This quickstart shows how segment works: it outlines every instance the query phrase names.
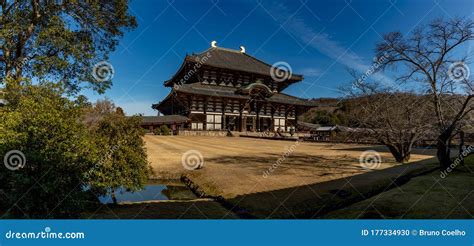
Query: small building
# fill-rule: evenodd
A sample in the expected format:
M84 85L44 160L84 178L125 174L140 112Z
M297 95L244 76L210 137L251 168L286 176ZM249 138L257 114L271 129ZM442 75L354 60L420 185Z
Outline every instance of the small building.
M298 127L299 131L309 133L305 137L307 140L321 142L334 142L357 143L373 143L374 141L371 136L372 132L370 129L360 128L355 128L337 125L331 126L322 126L318 124L315 124L303 122L299 122Z
M304 79L302 75L293 74L289 71L274 67L260 60L245 53L245 48L235 50L218 47L214 41L209 49L199 54L187 55L178 71L168 80L164 82L164 87L171 87L171 92L160 102L151 106L165 115L180 115L190 119L189 129L196 131L200 130L215 131L227 130L240 132L245 131L259 132L280 130L286 132L296 128L299 116L311 108L318 105L313 101L299 98L283 93L286 88L292 84L299 82Z
M306 132L310 134L313 137L318 137L318 139L325 140L329 140L329 137L334 136L335 136L335 133L341 131L339 130L340 126L323 126L319 124L316 124L304 122L298 122L298 126L297 129L302 132Z
M159 128L164 125L166 125L171 131L173 135L178 135L180 130L181 129L185 129L189 126L190 120L190 119L184 116L178 115L168 115L164 116L142 116L142 118L141 127L145 129L148 133L153 133L155 129Z
M305 132L310 133L320 127L322 126L320 124L316 124L300 121L299 123L298 121L297 130L300 132Z

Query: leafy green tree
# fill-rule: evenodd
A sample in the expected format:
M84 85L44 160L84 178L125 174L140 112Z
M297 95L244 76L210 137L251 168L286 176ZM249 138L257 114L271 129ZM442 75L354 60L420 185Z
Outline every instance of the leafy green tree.
M1 204L4 217L21 217L38 218L61 217L73 217L83 210L92 198L83 188L87 181L83 179L83 173L90 169L99 159L99 151L91 135L86 127L82 122L83 106L81 101L72 101L61 96L63 92L62 87L51 85L42 86L26 86L8 92L8 97L16 100L10 100L8 105L0 108L0 156L11 158L4 164L10 168L0 168L1 192ZM15 159L22 162L15 162L14 155L19 158L18 150L24 155L24 159Z
M73 216L83 209L86 203L96 197L90 195L92 191L104 192L120 185L128 189L135 189L142 186L145 180L141 174L149 172L148 166L142 164L146 162L140 131L135 118L126 118L122 112L120 117L106 113L96 120L84 117L91 107L84 96L78 96L74 102L63 95L75 95L86 86L102 94L110 86L114 68L104 62L117 45L124 32L136 26L135 18L128 14L128 0L67 1L48 1L32 0L0 1L0 85L4 83L8 105L1 108L0 117L2 124L0 128L0 155L5 156L10 150L21 150L28 161L24 168L14 171L0 169L2 205L11 216L54 217ZM119 147L104 161L104 147L109 148L119 143ZM90 127L97 121L101 122L96 129ZM38 82L39 86L32 86L30 81Z
M136 21L134 17L128 14L128 0L61 1L20 0L12 1L1 0L0 5L1 16L0 21L0 71L1 77L10 77L16 79L9 81L21 82L23 78L34 78L40 81L47 80L59 83L69 92L78 92L85 84L102 94L111 84L111 77L107 74L113 72L112 68L99 66L101 61L106 61L110 52L117 46L119 38L123 36L124 31L136 27Z
M323 111L316 111L314 115L311 120L312 124L313 123L324 125L343 125L347 124L347 120L345 116L342 114L321 110Z
M0 109L0 121L3 123L0 128L0 156L10 156L11 151L20 151L25 157L22 168L12 160L11 164L13 170L6 168L0 169L2 203L0 203L0 210L5 211L4 217L56 218L77 217L81 212L97 203L97 196L108 194L121 187L131 191L140 190L147 181L151 170L147 162L139 117L126 117L121 109L116 107L110 102L99 103L101 106L93 107L82 97L72 101L62 96L64 92L62 86L49 84L38 86L22 86L8 92L9 104ZM98 113L98 117L90 117L91 112Z
M151 172L151 168L148 164L146 152L143 139L144 131L140 126L141 118L137 116L129 117L125 116L122 109L107 100L97 102L90 112L100 112L98 117L92 117L97 120L89 123L90 132L95 136L97 145L103 150L101 159L87 175L88 179L88 184L94 193L102 195L111 194L115 204L115 191L120 188L130 191L137 191L143 188L148 179Z

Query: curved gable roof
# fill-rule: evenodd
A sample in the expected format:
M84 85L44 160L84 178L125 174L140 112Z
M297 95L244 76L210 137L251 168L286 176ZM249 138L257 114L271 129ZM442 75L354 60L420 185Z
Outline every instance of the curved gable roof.
M218 47L212 47L207 50L201 53L188 56L188 58L192 61L207 59L204 65L221 68L246 72L251 73L259 74L267 76L271 76L271 72L272 66L254 57L236 50ZM292 74L292 76L288 79L292 80L299 81L303 79L303 75Z
M186 62L190 62L195 63L201 61L203 65L208 66L256 74L267 76L271 76L272 65L270 65L254 57L236 50L218 47L211 47L205 51L197 54L187 55L179 69L173 77L173 78L164 82L165 85L170 85L170 83L179 73L183 69ZM291 74L291 77L287 80L294 81L299 81L303 80L303 75Z

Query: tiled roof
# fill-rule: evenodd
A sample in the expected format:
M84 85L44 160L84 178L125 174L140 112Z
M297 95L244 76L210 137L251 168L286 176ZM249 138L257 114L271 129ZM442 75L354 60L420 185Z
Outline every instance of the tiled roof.
M199 83L194 83L192 84L184 84L173 89L176 91L186 93L204 95L208 96L225 97L233 98L238 99L249 99L250 96L236 93L236 89L231 87L227 87L212 85L203 85ZM277 93L266 99L267 101L271 102L296 105L313 107L318 105L317 103L307 99L303 99L282 93Z
M192 55L187 57L187 59L194 62L197 60L206 61L202 63L209 66L252 73L264 75L271 76L271 72L272 66L264 62L245 53L235 50L218 47L212 47L207 50L201 53ZM289 80L299 81L303 79L303 75L292 74Z
M314 130L315 130L320 127L322 126L318 124L309 123L301 121L298 121L297 125L303 128Z
M315 131L321 131L325 132L330 131L337 131L355 133L357 132L362 133L370 133L373 131L372 130L365 128L355 128L343 126L336 125L334 126L322 126L318 124L314 124L305 122L299 121L298 126Z
M182 123L190 121L187 117L179 115L167 115L165 116L142 116L142 124L146 125L147 124L158 124L177 123Z
M318 131L333 131L339 128L336 127L338 126L323 126L319 127L315 130Z

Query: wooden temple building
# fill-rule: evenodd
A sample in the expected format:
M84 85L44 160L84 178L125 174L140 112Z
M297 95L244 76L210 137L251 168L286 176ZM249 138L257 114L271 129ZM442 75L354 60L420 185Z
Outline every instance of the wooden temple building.
M209 49L199 54L187 55L177 72L168 80L164 82L164 86L171 88L171 92L160 102L151 106L166 116L177 115L188 117L189 121L175 125L186 130L215 130L246 131L286 131L295 130L298 123L298 116L317 105L312 101L296 97L283 93L285 88L304 79L302 75L292 74L287 70L281 70L245 53L245 47L238 50L217 47L214 41ZM284 75L278 78L275 74Z

